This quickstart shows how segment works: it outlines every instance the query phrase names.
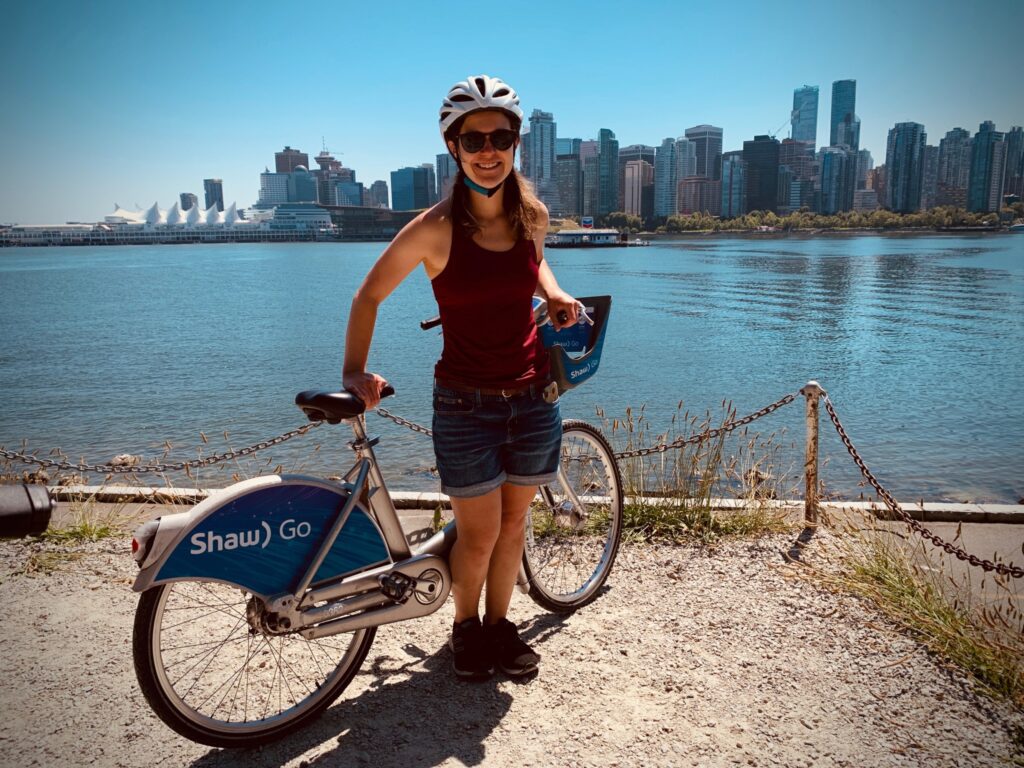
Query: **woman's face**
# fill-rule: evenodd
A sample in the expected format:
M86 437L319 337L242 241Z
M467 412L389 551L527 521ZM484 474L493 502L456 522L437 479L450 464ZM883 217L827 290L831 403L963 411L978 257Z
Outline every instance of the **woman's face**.
M457 153L464 171L471 180L484 187L493 188L502 182L513 169L514 153L518 141L504 151L495 150L489 137L481 151L474 153L467 152L461 145L456 146L449 141L450 148ZM511 129L511 122L508 116L502 112L494 111L482 111L473 113L466 117L460 128L460 135L472 131L487 133L500 129Z

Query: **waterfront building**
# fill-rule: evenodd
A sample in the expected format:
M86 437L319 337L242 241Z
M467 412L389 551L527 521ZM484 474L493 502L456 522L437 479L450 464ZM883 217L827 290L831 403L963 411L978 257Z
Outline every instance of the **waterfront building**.
M529 128L527 124L521 128L519 150L519 171L522 176L528 179L531 178L529 154L530 149Z
M841 136L841 125L847 123L847 133L855 117L856 95L856 80L839 80L833 82L832 88L829 144L833 146L846 145L856 149L850 142L841 140L850 136Z
M259 200L254 207L258 209L268 209L280 204L288 203L288 187L289 173L278 173L265 170L260 176Z
M644 159L634 159L627 161L624 171L624 201L623 210L628 214L638 216L646 223L653 215L654 187L654 164Z
M581 159L582 171L582 215L596 218L598 214L600 187L600 159L598 154L591 154Z
M757 135L753 140L745 141L743 147L743 156L746 172L746 203L748 211L775 211L777 206L779 157L780 141L768 135Z
M862 149L857 151L856 182L856 189L867 189L867 174L873 167L873 158L869 150Z
M361 183L353 181L338 181L335 185L334 193L332 196L335 202L330 205L335 205L348 207L365 205L365 190Z
M556 136L555 144L556 146L556 155L580 155L582 140L578 138L560 138Z
M215 205L219 211L224 211L223 184L221 179L214 178L204 179L204 187L206 207L208 209Z
M829 215L853 209L854 183L856 168L856 155L845 146L830 146L820 149L820 202L817 207L819 212Z
M818 86L805 86L794 90L791 118L791 139L809 144L813 152L816 145L816 135L818 115L818 102L819 90Z
M701 213L710 213L712 188L713 181L705 176L691 176L679 180L677 187L677 198L678 212L687 215ZM715 209L721 209L718 204Z
M890 210L901 213L910 213L918 211L921 207L926 138L924 126L913 122L898 123L889 131L887 144L886 165L888 172L886 207Z
M656 150L655 169L654 217L668 217L676 212L677 185L676 142L673 138L665 138Z
M780 213L784 211L791 212L804 207L812 208L814 200L814 184L818 172L813 142L785 138L780 144L779 153L779 165L780 169L778 203Z
M742 151L723 152L722 161L721 200L721 218L734 218L746 214L746 194L745 167Z
M340 206L326 207L338 238L346 240L368 241L366 240L391 241L399 231L414 218L419 215L417 211L395 211L387 209L385 192L385 206ZM373 184L368 192L372 194Z
M655 160L655 148L647 145L631 145L619 150L618 161L619 192L617 210L625 211L625 168L627 163L636 160L643 160L653 167Z
M619 144L613 131L603 127L599 132L598 142L599 174L598 215L603 216L618 210L619 192L619 178L618 174L619 152Z
M187 192L183 192L180 195L181 210L187 211L198 205L198 197L193 193Z
M678 137L675 143L675 156L676 160L675 175L675 181L678 188L678 182L685 178L697 175L697 148L696 143L684 137Z
M529 118L529 132L524 136L522 144L527 148L523 156L528 158L528 177L533 184L538 198L550 208L557 207L557 185L555 177L555 150L557 127L552 113L534 109Z
M435 172L435 166L431 163L424 163L420 166L426 171L427 176L428 206L432 206L438 202L438 191Z
M1024 198L1024 128L1016 126L1005 134L1006 148L1006 153L1003 195L1014 195Z
M1006 146L1004 134L996 130L992 121L985 121L979 127L979 131L973 136L967 199L967 210L974 212L997 212L1001 209L1006 155Z
M929 210L937 206L937 192L938 158L939 150L937 146L926 145L924 154L921 199L921 210Z
M879 209L878 197L874 189L859 189L854 191L854 197L853 210L861 213L874 211Z
M585 162L589 157L597 157L599 153L599 146L597 140L581 140L579 150L581 162Z
M552 216L579 218L582 214L582 167L579 152L556 155L556 181L558 192L558 207L551 210ZM578 140L566 140L578 142L574 145L578 151L579 145Z
M283 150L275 153L275 170L279 173L290 173L294 171L296 167L301 166L308 169L310 164L308 154L292 148L286 145Z
M288 203L314 203L319 202L318 180L308 170L305 166L297 165L288 175Z
M721 177L721 158L723 142L723 129L718 127L704 124L685 129L684 136L695 145L696 167L693 175L703 176L718 181Z
M383 180L376 180L371 185L369 189L369 199L366 203L372 207L389 208L389 190L387 182Z
M972 138L967 130L957 127L947 132L944 138L940 140L938 160L936 202L940 206L953 206L966 209L967 191L969 181Z
M445 153L436 155L436 190L438 199L444 199L450 194L451 188L457 175L458 167L456 160L450 153L446 152Z
M407 167L391 172L391 184L392 208L397 211L408 210L420 210L429 207L428 178L426 171L423 166L417 167Z

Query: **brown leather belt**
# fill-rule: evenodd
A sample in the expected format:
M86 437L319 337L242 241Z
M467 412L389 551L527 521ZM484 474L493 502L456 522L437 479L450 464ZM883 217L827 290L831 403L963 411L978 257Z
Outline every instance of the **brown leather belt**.
M517 387L499 389L495 388L479 387L445 379L435 378L435 382L437 386L455 391L470 393L478 393L484 395L499 396L507 398L524 395L533 392L541 394L547 382L538 382Z

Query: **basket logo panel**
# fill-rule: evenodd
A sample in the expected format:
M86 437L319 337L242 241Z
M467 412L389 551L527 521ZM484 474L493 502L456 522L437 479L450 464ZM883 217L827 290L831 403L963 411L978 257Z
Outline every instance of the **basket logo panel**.
M322 539L347 499L345 494L316 486L282 485L258 490L229 502L207 516L193 528L177 546L160 569L156 579L205 578L235 583L256 593L267 595L293 589L314 557ZM358 570L388 560L388 552L377 529L363 510L357 506L352 512L328 555L314 577L314 582Z

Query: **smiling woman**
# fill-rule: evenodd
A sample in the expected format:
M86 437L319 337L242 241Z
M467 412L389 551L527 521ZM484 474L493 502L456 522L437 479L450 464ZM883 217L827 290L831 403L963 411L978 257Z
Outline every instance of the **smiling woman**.
M343 385L373 408L385 387L384 378L365 369L379 304L421 263L431 281L444 330L444 346L435 370L433 406L434 451L443 491L451 497L458 534L450 559L456 612L451 642L454 672L462 679L486 679L497 669L516 677L536 673L539 656L519 638L516 627L506 616L523 551L526 514L539 486L553 481L559 462L562 424L548 356L533 318L533 295L542 294L558 329L576 324L578 302L561 290L543 256L548 213L513 167L523 114L516 91L499 79L479 74L453 85L439 110L439 130L459 169L450 197L417 217L399 233L374 266L353 299L346 339ZM481 623L478 608L483 597L486 612Z

